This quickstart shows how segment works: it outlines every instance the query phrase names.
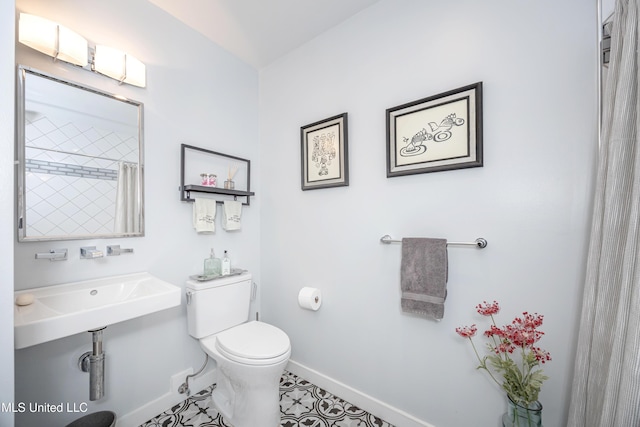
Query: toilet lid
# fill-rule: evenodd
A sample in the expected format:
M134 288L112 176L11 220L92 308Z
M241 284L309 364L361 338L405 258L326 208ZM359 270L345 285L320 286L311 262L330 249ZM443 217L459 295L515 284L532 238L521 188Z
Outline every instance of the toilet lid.
M272 359L282 355L288 351L290 347L290 342L288 336L281 330L271 325L257 321L251 321L219 333L217 336L216 345L218 349L230 355L248 359Z

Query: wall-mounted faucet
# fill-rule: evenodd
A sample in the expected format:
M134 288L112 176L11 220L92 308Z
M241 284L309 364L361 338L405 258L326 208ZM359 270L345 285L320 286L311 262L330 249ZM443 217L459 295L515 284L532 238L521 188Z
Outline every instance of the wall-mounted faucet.
M80 258L83 259L91 259L100 258L104 256L104 255L103 251L96 250L96 246L90 246L88 247L81 247L80 250Z
M68 259L68 249L52 249L46 253L35 253L35 259L49 259L49 261L60 261Z
M107 256L118 256L124 253L133 253L135 249L131 248L121 248L120 245L108 245L107 248Z

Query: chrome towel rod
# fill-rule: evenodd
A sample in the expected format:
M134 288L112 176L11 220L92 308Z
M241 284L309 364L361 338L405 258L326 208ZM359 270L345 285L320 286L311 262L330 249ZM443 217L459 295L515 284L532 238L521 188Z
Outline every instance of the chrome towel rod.
M480 249L486 248L488 244L487 240L483 238L479 238L472 242L447 242L447 246L452 245L476 246ZM386 244L395 243L401 243L403 240L395 240L389 235L385 235L379 239L381 242Z

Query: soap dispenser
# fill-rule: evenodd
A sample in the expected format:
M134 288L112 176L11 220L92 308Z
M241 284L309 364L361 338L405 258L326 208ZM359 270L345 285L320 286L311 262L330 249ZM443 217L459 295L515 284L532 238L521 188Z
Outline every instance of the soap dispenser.
M224 256L222 260L221 270L221 274L224 276L225 275L229 275L231 272L231 264L230 259L229 259L227 250L224 251Z
M210 277L213 276L221 276L221 260L215 257L214 249L212 247L210 257L204 260L204 276Z

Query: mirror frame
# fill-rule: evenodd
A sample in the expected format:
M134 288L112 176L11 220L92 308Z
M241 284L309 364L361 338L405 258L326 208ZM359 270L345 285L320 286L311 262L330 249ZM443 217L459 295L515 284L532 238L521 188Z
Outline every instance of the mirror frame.
M18 242L78 240L89 239L139 237L145 236L144 193L144 129L143 124L144 108L143 103L120 96L98 89L74 82L22 65L17 65L16 105L16 156L17 176L16 183L17 209L16 226L18 234ZM26 226L26 148L25 134L26 130L26 78L27 74L51 80L69 86L132 105L138 108L138 143L139 147L138 164L138 173L140 213L140 228L138 232L73 235L37 236L29 236Z

